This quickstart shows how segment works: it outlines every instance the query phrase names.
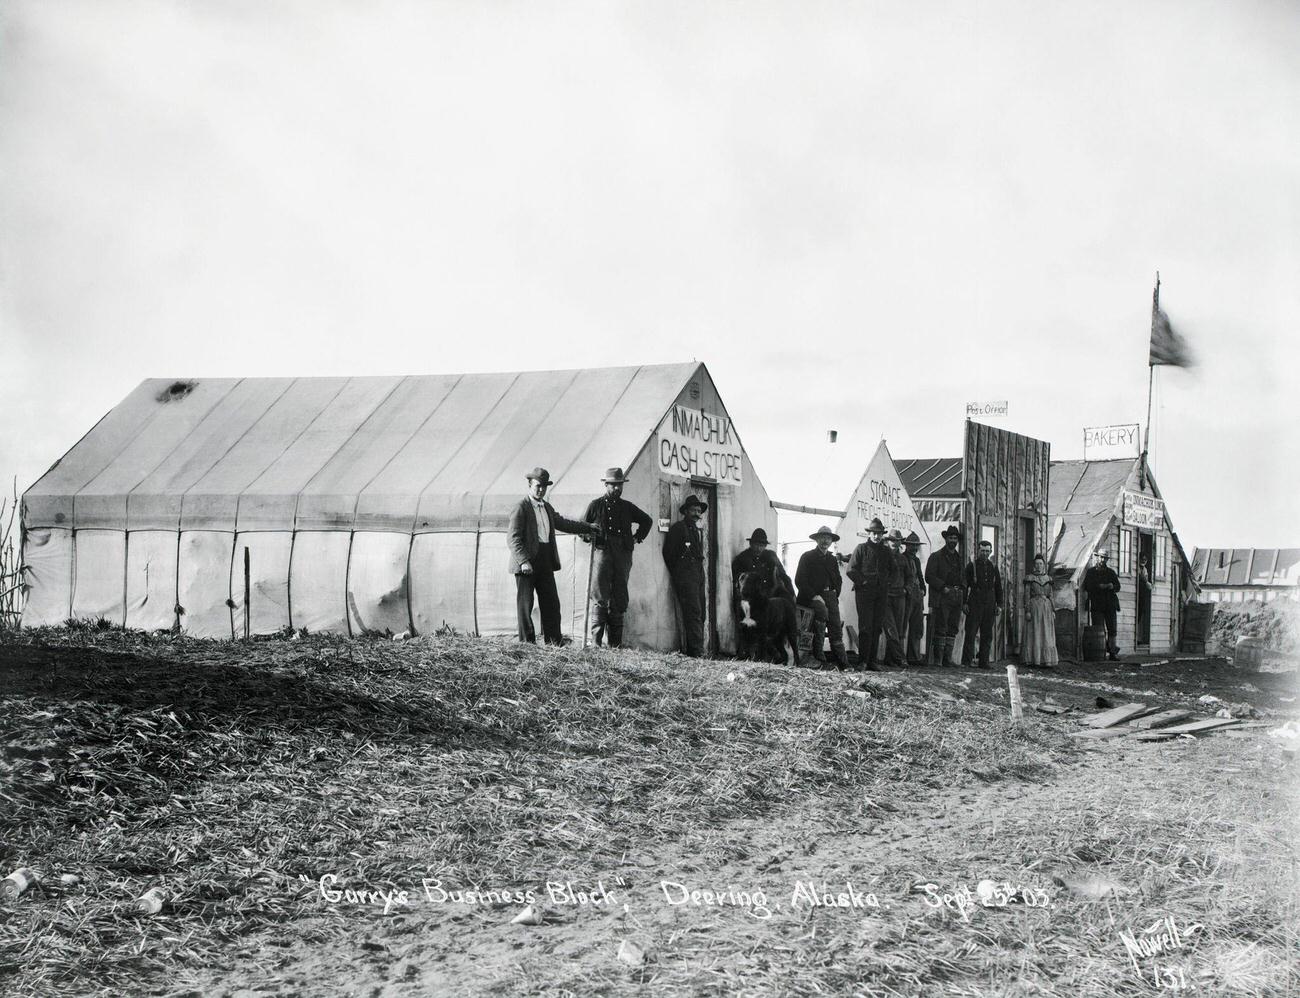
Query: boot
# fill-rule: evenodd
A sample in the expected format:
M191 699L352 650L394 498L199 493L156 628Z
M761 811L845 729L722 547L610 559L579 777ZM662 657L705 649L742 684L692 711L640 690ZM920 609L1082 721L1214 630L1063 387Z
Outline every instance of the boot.
M605 623L599 623L594 625L591 631L591 637L590 642L593 646L600 647L605 633Z
M812 626L812 642L811 655L818 663L826 663L825 655L823 650L825 638L825 625L820 621L814 619Z
M849 666L849 664L843 643L836 642L831 645L832 655L832 659L840 671L846 670Z
M617 648L622 647L624 626L621 620L617 622L611 621L608 624L608 643L610 648Z

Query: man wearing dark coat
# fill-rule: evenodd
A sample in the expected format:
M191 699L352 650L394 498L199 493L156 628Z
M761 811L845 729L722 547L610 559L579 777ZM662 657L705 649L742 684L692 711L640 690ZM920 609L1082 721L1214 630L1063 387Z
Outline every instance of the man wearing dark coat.
M693 657L704 657L706 650L705 638L706 594L704 536L698 524L708 507L706 503L694 495L689 495L679 509L683 518L672 525L665 537L662 553L670 575L680 610L683 632L683 653Z
M913 531L905 539L903 561L905 576L906 604L905 619L906 645L906 661L909 666L920 666L923 662L920 650L924 627L924 608L925 582L918 554L921 542L919 536Z
M797 603L813 611L812 655L817 662L826 663L823 645L828 629L833 660L841 670L847 667L847 659L844 648L839 604L842 585L838 557L829 550L831 544L841 539L827 525L809 536L818 546L801 554L796 570L795 583L798 592Z
M906 631L907 588L905 555L902 550L903 536L896 527L887 536L886 543L893 558L895 571L888 589L886 604L887 608L884 627L886 638L886 664L895 667L905 667L907 663L904 642Z
M556 531L587 535L599 529L586 522L569 520L558 514L544 498L546 491L552 483L547 470L538 466L527 473L528 493L511 512L507 533L510 572L515 575L517 590L517 616L519 641L536 643L532 615L535 595L539 607L545 644L562 644L560 624L560 604L554 576L560 567Z
M858 644L861 668L871 671L881 671L875 663L877 648L885 620L888 591L896 567L892 552L882 542L886 530L879 518L873 518L868 527L869 539L854 548L846 574L853 581L859 626Z
M741 592L742 578L758 570L762 554L767 550L769 542L765 529L760 527L754 529L747 541L748 546L734 557L731 564L731 570L733 597L733 616L736 622L737 644L737 658L745 659L751 657L757 644L753 632L754 628L743 626L744 613L742 605L743 594Z
M928 586L931 617L930 639L936 664L949 665L954 648L962 607L965 601L965 583L962 559L958 549L961 533L957 525L952 524L941 533L945 543L944 547L931 553L926 564L925 581Z
M621 647L623 638L625 614L629 603L628 586L635 545L645 540L652 527L651 517L634 504L622 498L623 485L628 481L622 468L608 468L603 479L605 495L595 499L588 506L583 519L600 527L600 533L591 540L593 545L589 596L591 604L589 624L594 644L599 646L608 629L609 647Z
M1087 596L1092 626L1105 627L1108 658L1113 661L1118 661L1117 620L1120 607L1118 593L1120 589L1119 577L1108 565L1108 552L1104 549L1097 554L1098 561L1085 572L1082 585Z
M965 608L965 634L962 662L963 666L970 666L973 657L975 634L979 631L979 649L978 668L989 669L989 659L997 615L1002 608L1004 595L1000 573L991 560L992 543L981 539L975 560L965 567L966 604Z

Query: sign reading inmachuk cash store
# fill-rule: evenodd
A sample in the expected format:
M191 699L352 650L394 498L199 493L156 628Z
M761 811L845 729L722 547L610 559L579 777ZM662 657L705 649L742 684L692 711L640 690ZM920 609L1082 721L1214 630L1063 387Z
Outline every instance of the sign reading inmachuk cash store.
M1164 505L1161 499L1126 490L1123 493L1123 525L1159 531L1164 528Z
M675 404L658 428L658 458L660 469L667 474L684 477L701 477L732 485L742 485L743 452L730 419Z
M1084 429L1084 460L1091 461L1130 458L1137 458L1140 453L1140 424L1124 424Z

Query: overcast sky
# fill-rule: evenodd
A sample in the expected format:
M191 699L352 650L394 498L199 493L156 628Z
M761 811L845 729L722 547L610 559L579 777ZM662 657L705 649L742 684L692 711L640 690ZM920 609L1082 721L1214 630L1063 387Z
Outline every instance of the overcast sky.
M640 3L22 2L2 0L0 25L0 476L25 488L144 377L433 373L706 361L772 498L813 505L842 505L883 434L896 458L959 455L965 402L1008 399L1010 416L989 422L1051 441L1053 458L1082 457L1082 427L1145 419L1151 285L1160 270L1163 306L1202 359L1197 370L1157 369L1153 465L1185 546L1299 546L1300 437L1295 430L1300 349L1300 4L1277 2Z

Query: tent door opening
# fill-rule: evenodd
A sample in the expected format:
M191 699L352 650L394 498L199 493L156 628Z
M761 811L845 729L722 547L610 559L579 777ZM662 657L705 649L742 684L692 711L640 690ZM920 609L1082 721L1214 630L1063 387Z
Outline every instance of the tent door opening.
M1153 535L1145 531L1138 531L1139 556L1135 582L1136 600L1136 643L1139 648L1145 647L1149 648L1150 640L1152 591L1151 580L1153 548Z
M716 484L692 479L691 491L709 505L707 511L699 523L704 536L704 546L706 554L706 632L705 639L707 651L710 656L716 656L719 648L717 627L718 553L717 531L718 517Z

